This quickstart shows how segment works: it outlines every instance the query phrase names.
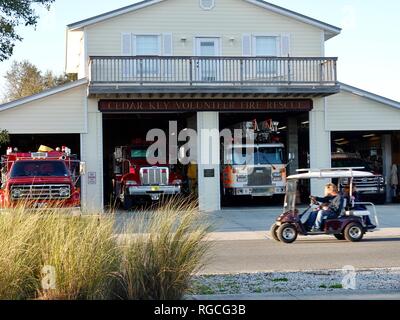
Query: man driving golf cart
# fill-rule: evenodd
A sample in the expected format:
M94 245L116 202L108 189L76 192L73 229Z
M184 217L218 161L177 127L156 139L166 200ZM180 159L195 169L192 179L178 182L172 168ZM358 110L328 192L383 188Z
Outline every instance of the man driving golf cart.
M277 218L275 223L271 228L271 235L277 241L285 243L292 243L297 240L298 235L310 236L319 235L331 235L340 240L347 240L353 242L357 242L362 240L365 233L375 231L379 224L374 204L370 203L359 203L355 202L352 196L348 200L338 192L336 185L330 183L325 188L325 198L311 197L311 203L304 212L300 213L296 200L297 196L298 186L300 180L325 179L338 179L340 183L344 181L349 181L349 195L353 194L354 187L353 182L354 178L368 177L374 174L357 170L361 168L331 168L329 169L304 169L298 170L298 174L287 177L287 186L283 213ZM371 224L370 219L371 213L366 206L372 207L376 225ZM307 222L303 223L303 217L310 213L311 217ZM320 227L319 231L314 227Z
M344 206L344 198L338 191L338 187L334 184L330 183L325 186L325 192L324 197L319 197L311 196L310 198L314 204L321 203L319 210L314 210L310 215L306 223L310 230L310 232L316 232L321 231L322 224L324 219L333 219L338 217L342 211Z

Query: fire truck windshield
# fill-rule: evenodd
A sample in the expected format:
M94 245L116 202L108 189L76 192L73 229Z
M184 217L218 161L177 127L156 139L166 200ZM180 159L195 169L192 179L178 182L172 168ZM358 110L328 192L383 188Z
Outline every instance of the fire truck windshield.
M283 148L279 147L265 147L245 148L239 147L233 149L233 164L236 165L254 164L259 165L264 165L273 164L278 165L284 163Z
M68 171L63 161L17 161L13 166L10 174L11 178L30 177L69 177Z

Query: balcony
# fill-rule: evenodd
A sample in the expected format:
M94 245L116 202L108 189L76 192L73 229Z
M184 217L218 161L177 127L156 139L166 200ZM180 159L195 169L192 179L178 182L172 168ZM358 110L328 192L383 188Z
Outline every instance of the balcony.
M91 56L89 62L90 80L89 95L100 96L104 94L212 94L245 94L269 96L302 97L308 97L325 96L339 92L339 88L337 80L337 58L315 57L186 57L177 56L173 57L137 56L121 57L113 56Z

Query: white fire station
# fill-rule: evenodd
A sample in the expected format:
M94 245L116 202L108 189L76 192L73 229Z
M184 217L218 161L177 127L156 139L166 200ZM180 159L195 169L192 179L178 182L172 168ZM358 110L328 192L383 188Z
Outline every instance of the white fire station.
M79 80L29 97L0 106L0 128L9 131L13 146L35 152L38 145L67 146L86 163L86 174L82 180L82 203L87 208L103 208L112 194L113 155L117 146L129 145L134 139L145 138L148 131L157 128L168 131L170 121L178 123L177 130L225 129L248 121L272 119L277 126L284 156L295 155L288 167L289 174L301 167L328 168L332 166L332 159L339 154L351 154L363 160L384 178L386 198L392 200L391 175L394 166L400 165L400 103L361 89L339 82L340 59L325 56L325 42L341 34L340 28L261 0L146 0L125 7L67 25L65 72L77 74ZM198 160L197 184L200 210L212 211L221 209L222 186L222 169L220 164L205 164ZM197 157L204 152L221 155L221 145L199 135ZM321 181L311 185L311 192L320 193L325 182Z

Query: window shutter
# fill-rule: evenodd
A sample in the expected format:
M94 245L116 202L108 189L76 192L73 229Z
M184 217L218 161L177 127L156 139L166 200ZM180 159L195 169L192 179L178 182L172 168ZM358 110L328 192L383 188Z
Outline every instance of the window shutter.
M128 56L132 55L132 35L129 33L123 33L122 36L122 55L127 56Z
M290 56L290 35L288 34L282 34L281 37L281 55L282 57L286 57Z
M172 56L173 54L173 53L172 34L166 33L164 34L163 35L163 56Z
M251 42L251 36L246 34L247 35L243 35L242 44L242 52L243 56L251 56L252 52L251 47L252 43Z
M125 56L131 56L132 54L132 37L131 33L123 33L122 36L122 55ZM122 62L122 77L125 78L131 77L132 73L132 69L131 62L124 59Z
M173 54L173 39L172 34L166 33L162 35L162 55L165 56L172 56ZM164 72L164 76L168 78L172 76L172 63L174 62L167 60L162 60L163 68Z

